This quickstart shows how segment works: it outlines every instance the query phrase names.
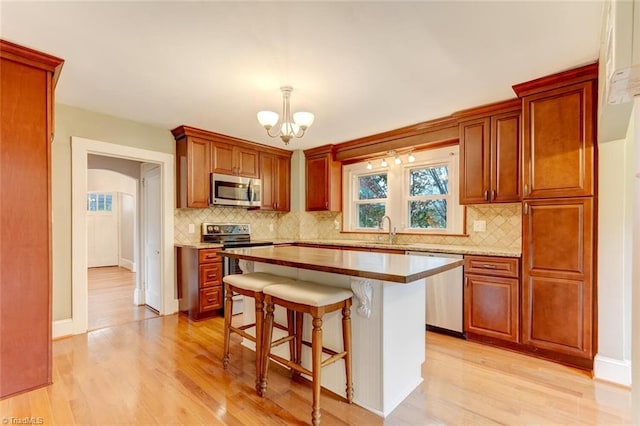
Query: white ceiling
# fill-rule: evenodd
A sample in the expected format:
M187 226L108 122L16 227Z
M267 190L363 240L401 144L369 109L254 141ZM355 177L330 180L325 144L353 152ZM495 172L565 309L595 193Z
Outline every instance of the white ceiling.
M66 59L56 92L57 102L171 129L185 124L283 148L281 140L268 138L256 119L256 112L265 108L281 112L280 85L293 85L292 111L307 110L316 114L316 120L303 139L291 141L289 150L340 142L444 116L461 109L514 97L511 85L588 63L598 58L603 10L602 1L504 2L208 2L15 2L0 0L0 37Z

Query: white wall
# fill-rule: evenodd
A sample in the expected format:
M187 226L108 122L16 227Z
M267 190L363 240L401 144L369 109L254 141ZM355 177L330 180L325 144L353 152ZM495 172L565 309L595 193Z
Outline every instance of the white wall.
M101 170L91 169L86 172L88 177L87 184L88 192L118 192L127 193L133 195L137 195L137 180L116 172L108 170Z
M633 285L632 296L632 334L635 338L632 341L632 403L634 410L632 424L640 425L640 96L635 96L634 111L632 117L634 128L634 176L633 232L632 255L634 260L632 268L632 281ZM638 27L640 29L640 21Z
M598 352L594 364L595 376L602 379L626 385L631 385L631 271L632 263L631 242L633 191L632 155L633 141L633 127L630 122L625 139L599 144L598 186L598 275L597 279L598 293Z
M120 224L120 230L119 265L132 271L137 272L137 265L135 261L136 246L135 241L136 229L135 225L136 207L135 196L124 193L119 193L120 216L119 220Z
M108 263L121 266L135 272L137 267L135 256L135 249L136 245L135 234L136 203L138 190L138 180L128 175L140 176L140 162L136 162L108 157L91 155L95 159L102 159L106 161L88 161L89 167L107 167L120 170L124 167L127 175L110 170L92 169L87 170L87 187L89 192L108 192L113 193L114 207L115 232L108 231L108 236L113 240L116 253L115 263ZM88 238L89 255L94 251L95 245L105 242L103 233L97 232L89 232L94 224L89 220ZM88 267L108 265L104 262L94 263L90 255ZM131 169L128 173L127 168Z

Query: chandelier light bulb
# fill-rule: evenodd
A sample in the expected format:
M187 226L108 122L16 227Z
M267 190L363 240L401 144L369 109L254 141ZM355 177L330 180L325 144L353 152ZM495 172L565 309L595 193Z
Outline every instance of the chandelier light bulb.
M373 167L371 161L368 161L367 167L366 165L367 170L371 170Z
M381 166L383 167L387 167L388 165L388 164L386 160L386 159L383 158L381 162Z
M415 156L411 153L409 153L408 160L409 163L412 163L416 161Z
M397 166L398 165L402 163L402 161L398 155L397 154L394 160L394 162Z
M280 117L277 113L270 111L262 111L258 112L257 117L258 121L265 129L270 137L280 137L286 146L292 138L300 138L305 135L305 131L313 124L315 116L309 112L297 112L292 115L290 108L290 96L293 89L291 86L281 86L281 90L283 98L282 118L281 125L277 126ZM271 132L271 128L276 131Z

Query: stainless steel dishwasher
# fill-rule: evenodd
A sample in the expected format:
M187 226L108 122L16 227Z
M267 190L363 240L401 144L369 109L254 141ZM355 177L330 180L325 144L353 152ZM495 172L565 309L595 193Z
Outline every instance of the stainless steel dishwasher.
M462 266L437 274L426 279L426 314L425 323L428 330L442 333L459 337L463 337L463 267ZM443 253L409 251L407 254L413 255L462 259L464 255Z

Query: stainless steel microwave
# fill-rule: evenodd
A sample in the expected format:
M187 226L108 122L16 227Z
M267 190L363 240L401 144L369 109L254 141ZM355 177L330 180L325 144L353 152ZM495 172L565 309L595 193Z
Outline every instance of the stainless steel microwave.
M210 176L211 181L210 189L211 187L210 201L211 205L221 205L251 207L260 207L261 187L261 183L260 179L251 178L213 173Z

